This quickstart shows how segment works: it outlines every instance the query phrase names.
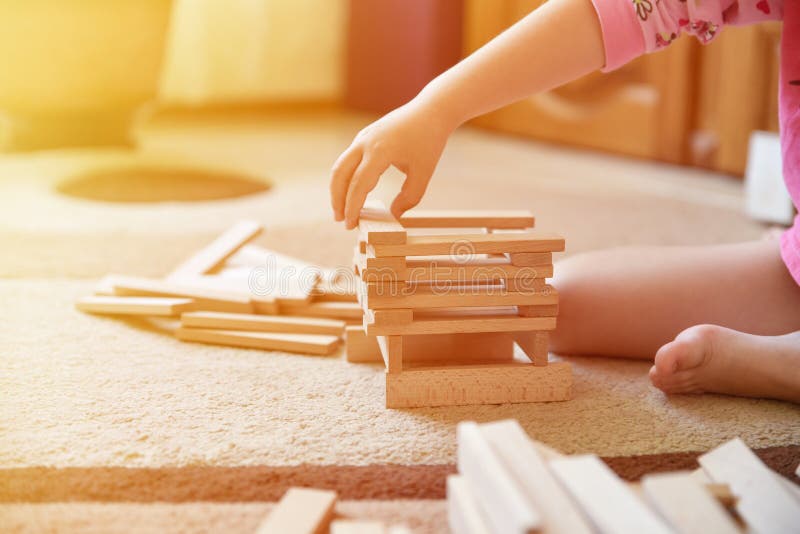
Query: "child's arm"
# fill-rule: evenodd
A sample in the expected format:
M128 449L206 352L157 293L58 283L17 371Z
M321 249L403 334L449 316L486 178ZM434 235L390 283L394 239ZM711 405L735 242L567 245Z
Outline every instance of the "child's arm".
M334 164L331 183L332 203L336 220L346 220L348 229L354 227L365 199L385 170L392 164L408 176L392 207L393 215L398 216L421 200L450 133L464 121L534 93L558 86L605 65L605 70L612 70L639 55L666 47L683 32L694 34L703 44L711 41L725 24L742 24L781 19L783 15L783 0L592 0L557 0L550 0L482 48L431 82L416 98L364 129Z
M421 200L448 138L454 129L469 119L538 92L555 87L602 67L604 62L603 42L598 17L590 0L550 0L470 56L431 82L412 101L388 114L360 132L350 146L338 159L333 167L331 185L332 204L336 221L346 220L347 229L355 227L366 196L375 186L381 174L392 164L407 175L404 185L392 204L392 211L396 218Z

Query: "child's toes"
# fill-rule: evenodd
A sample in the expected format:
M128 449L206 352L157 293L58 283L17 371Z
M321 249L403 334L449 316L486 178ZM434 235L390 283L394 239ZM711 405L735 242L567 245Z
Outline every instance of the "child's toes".
M656 354L654 362L655 374L663 379L675 373L678 369L679 362L682 357L682 353L687 350L686 341L673 341L662 346Z

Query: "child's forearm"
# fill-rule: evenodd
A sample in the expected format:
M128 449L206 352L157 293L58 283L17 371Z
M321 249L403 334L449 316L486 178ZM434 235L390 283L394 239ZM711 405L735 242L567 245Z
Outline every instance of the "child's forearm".
M556 87L602 67L604 63L604 51L600 23L590 0L550 0L470 56L432 81L416 98L439 114L454 127L474 117L501 107L535 93Z

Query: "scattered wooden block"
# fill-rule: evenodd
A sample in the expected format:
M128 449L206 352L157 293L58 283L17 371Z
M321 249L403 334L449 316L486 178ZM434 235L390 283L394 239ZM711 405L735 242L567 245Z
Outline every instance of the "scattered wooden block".
M406 212L400 219L400 224L406 228L448 228L481 227L517 229L534 227L535 218L528 210L422 210L416 209Z
M476 365L422 366L416 367L404 356L404 368L400 374L386 374L386 408L404 408L442 406L563 401L571 399L572 377L570 365L566 362L554 362L541 368L531 364L514 362ZM409 336L413 339L419 336Z
M110 296L114 295L113 284L114 280L117 275L107 275L100 279L95 286L93 292L95 295L104 296Z
M512 265L522 267L535 267L540 266L544 267L551 266L553 262L552 257L552 253L548 252L541 253L513 253L509 254L510 261Z
M250 300L255 314L276 315L280 312L280 305L274 299L263 297L265 298L256 298Z
M476 423L470 421L459 423L457 427L458 450L457 455L458 470L472 489L486 516L487 522L494 532L513 534L527 534L538 530L542 521L538 510L528 501L502 464L480 431Z
M492 423L484 424L479 427L482 435L492 448L506 472L510 474L529 502L535 505L541 516L542 530L550 534L591 534L593 530L580 511L554 477L547 467L547 461L516 420L505 420Z
M307 334L281 334L261 332L191 328L180 327L174 333L179 340L238 347L277 351L294 352L321 355L331 355L336 349L339 342L339 337L335 336Z
M722 506L731 512L735 512L736 497L732 492L728 484L720 483L716 483L711 480L702 468L698 468L690 472L689 476L697 483L704 487L708 493L714 497Z
M491 309L475 308L473 309L484 313L472 313L468 310L450 309L439 309L419 310L415 312L406 309L410 314L396 315L403 320L388 318L380 314L385 311L392 312L397 310L365 310L365 328L369 335L404 335L495 332L525 332L531 330L553 330L556 326L556 317L520 317L514 307L507 307L504 312ZM403 322L409 315L411 316L411 322Z
M194 276L188 275L183 275L169 281L186 287L197 288L202 288L217 292L221 292L225 294L234 294L250 300L254 312L261 314L278 314L278 304L274 297L255 295L249 286L249 282L247 276L199 275Z
M378 289L367 286L367 295L366 307L374 310L383 309L410 308L414 309L423 308L472 307L485 307L522 305L554 305L558 303L558 294L554 288L548 285L543 290L534 292L518 292L499 289L493 286L474 286L443 291L438 288L426 286L387 288Z
M394 218L386 207L382 202L376 201L370 199L366 202L360 213L359 220L359 231L363 240L370 244L402 244L406 242L407 234L405 228Z
M196 305L196 310L215 311L237 313L251 313L253 309L249 296L236 292L230 292L187 286L172 281L126 276L115 276L112 281L115 294L121 296L152 296L190 298L194 300Z
M241 247L254 238L262 231L262 227L259 223L252 221L241 221L226 231L207 246L197 252L172 271L168 278L174 280L186 275L200 275L208 273L220 266Z
M466 257L476 254L510 253L521 252L556 252L564 250L564 238L551 233L532 231L532 232L508 234L473 234L438 236L408 236L405 244L367 244L367 253L377 258L386 257L439 255L450 255L456 257Z
M345 328L345 353L347 361L353 363L370 363L382 361L382 355L375 336L368 336L362 326L352 325Z
M79 298L75 307L82 312L98 314L131 315L175 316L195 308L194 300L181 298L149 297L92 296Z
M455 475L448 475L447 480L447 507L449 528L455 534L492 534L479 503L469 484L464 480L463 476Z
M331 523L330 534L386 534L386 529L382 523L375 521L349 520L336 520Z
M599 531L604 533L633 534L647 533L652 534L667 534L672 532L651 509L649 509L597 456L583 455L557 459L550 462L550 469Z
M777 479L775 475L740 439L736 438L699 457L698 461L703 469L713 481L728 484L738 499L736 511L755 532L771 534L797 532L800 519L800 501Z
M182 326L186 327L216 329L258 331L265 332L318 334L340 336L344 334L346 324L342 321L329 319L298 317L290 317L270 315L239 314L215 312L192 312L181 315Z
M363 312L358 303L346 302L313 302L309 304L296 304L282 303L278 306L282 315L330 318L356 321L360 323L363 319Z
M357 296L353 288L356 281L352 279L340 282L323 279L318 281L311 294L312 302L357 302Z
M740 530L727 512L707 490L686 472L677 472L664 474L648 475L642 479L641 487L644 495L651 504L674 528L678 532L689 534L703 534L711 532L721 534L739 534Z
M533 363L535 366L546 366L548 362L549 331L525 331L515 333L514 338L516 342ZM545 320L548 318L524 318L527 320Z
M290 488L269 515L260 525L257 530L257 534L321 534L326 531L332 518L336 501L336 493L332 491L319 490L306 488Z
M377 336L377 341L388 373L398 373L402 371L403 365L403 336L392 335L390 336Z

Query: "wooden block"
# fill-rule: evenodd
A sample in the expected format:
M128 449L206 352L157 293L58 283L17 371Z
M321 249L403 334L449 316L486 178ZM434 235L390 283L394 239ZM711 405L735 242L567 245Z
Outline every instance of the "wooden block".
M290 317L271 315L238 314L214 312L194 312L181 315L182 327L256 331L267 332L318 334L340 336L344 335L345 322L338 320L302 317Z
M508 291L519 292L533 292L545 290L547 285L545 278L520 278L516 279L504 280L505 287Z
M195 310L215 311L237 313L251 313L253 309L249 296L233 291L223 291L187 286L172 281L126 276L115 276L112 282L115 294L121 296L154 296L188 298L194 299L196 306Z
M262 332L192 328L180 327L175 332L176 337L183 341L187 341L266 350L292 352L320 355L328 355L334 353L340 341L338 336L306 334L281 334Z
M447 480L447 507L448 523L452 534L492 534L487 523L479 502L472 489L463 476L455 475L448 475Z
M481 433L498 457L505 470L510 474L528 501L535 505L541 516L542 530L550 534L591 534L593 530L565 490L560 485L549 470L547 461L516 420L505 420L479 425Z
M107 275L100 279L95 286L93 292L96 295L105 296L109 296L114 295L113 286L113 282L117 275L110 274L112 275Z
M710 494L723 508L733 511L737 500L727 484L707 483L709 484L702 484L708 494Z
M571 399L572 374L569 362L556 362L544 367L538 367L531 364L514 362L485 365L463 365L436 367L410 367L405 357L403 373L386 375L386 408L401 408L464 405L562 401Z
M400 219L400 224L407 228L452 228L475 227L507 228L514 229L533 227L535 222L533 214L526 210L420 210L416 209L406 212Z
M276 300L268 298L259 298L257 299L252 299L251 302L253 309L254 313L259 314L272 315L277 315L280 311L280 306Z
M386 530L384 526L381 522L374 521L348 520L336 520L331 523L330 534L386 534Z
M513 534L526 534L539 530L541 518L538 510L524 495L519 487L484 437L476 423L471 421L458 423L457 430L457 440L458 444L457 457L458 470L472 489L486 516L487 522L493 532Z
M183 286L195 288L203 288L226 294L234 294L249 298L255 312L265 314L278 314L278 304L274 297L255 295L249 285L248 276L199 275L180 275L169 281Z
M526 332L519 332L515 333L514 338L516 342L533 363L535 366L546 366L548 362L549 332L545 331L528 331ZM527 320L540 320L548 318L524 318Z
M347 326L345 330L346 361L354 363L365 363L382 362L382 355L376 336L367 336L363 326Z
M150 297L91 296L80 298L76 302L76 308L83 312L97 314L168 316L175 316L195 308L194 300L182 298Z
M363 240L370 244L402 244L406 242L407 234L405 228L394 218L386 207L382 202L369 199L361 210L359 217L359 232Z
M352 278L348 281L334 281L323 279L318 281L311 294L312 302L357 302L357 296L354 290L355 281Z
M737 499L730 489L729 485L722 483L716 483L711 480L702 468L698 468L690 472L689 476L697 483L705 487L706 491L710 494L724 507L733 513Z
M736 438L699 457L698 462L711 479L715 482L728 484L738 499L736 506L737 512L753 531L770 534L797 532L800 521L800 501L791 494L775 475L744 443L741 439Z
M513 253L518 252L556 252L564 250L564 238L552 233L533 231L524 233L506 234L473 234L438 236L408 236L405 244L381 245L367 245L367 253L377 258L384 257L438 255L450 255L456 258L465 258L475 254Z
M558 303L558 294L552 286L547 285L543 290L532 292L516 292L497 288L493 286L473 286L466 288L456 288L446 291L430 286L400 286L396 288L374 288L368 285L366 306L372 310L384 309L409 308L445 308L450 307L532 305L552 305Z
M398 373L402 371L403 365L403 337L398 335L392 335L390 336L377 336L377 341L388 373Z
M553 330L556 326L556 317L532 318L520 317L514 307L508 307L505 312L489 309L484 312L484 308L472 308L472 310L483 313L470 313L471 310L443 309L420 310L397 316L404 320L383 319L379 322L376 318L384 311L394 312L398 310L365 310L365 327L369 335L404 335L493 332L511 332L537 330ZM409 315L412 322L403 322Z
M230 228L211 243L193 255L171 272L168 278L175 279L185 275L200 275L208 273L220 266L241 247L254 238L262 231L262 227L259 223L252 221L241 221Z
M727 512L705 488L694 480L687 472L646 475L642 480L641 486L643 493L652 506L679 532L689 534L703 534L712 532L722 534L738 534L740 530Z
M548 252L542 253L513 253L509 254L511 265L522 267L552 266L552 253Z
M518 312L520 316L527 317L556 317L558 314L558 304L547 305L518 306Z
M611 469L596 456L582 455L553 460L549 464L552 472L599 531L603 533L636 534L644 533L653 534L666 534L672 532L653 511L646 506L621 479L616 476Z
M256 298L272 298L280 304L302 304L310 302L315 287L326 271L318 266L297 258L285 255L269 249L248 244L241 250L241 258L238 253L229 263L240 262L244 264L227 266L218 273L222 277L229 277L239 282L247 293Z
M361 322L363 315L363 311L361 307L358 303L346 302L313 302L309 304L296 304L282 303L278 306L282 315L330 318L346 320L351 319Z
M378 310L374 311L368 310L365 311L365 319L367 316L367 311L369 314L369 323L384 327L400 325L406 325L412 322L413 318L413 310L409 309L387 309L385 310ZM381 333L379 335L389 335L391 334Z
M321 534L326 531L333 515L336 501L336 492L306 488L290 488L263 522L258 527L257 534Z
M519 267L511 265L510 260L504 256L480 258L466 261L456 261L452 259L436 257L428 259L396 257L374 258L359 254L355 260L359 276L363 281L371 283L390 283L405 280L417 282L430 281L493 281L517 278L545 278L553 276L553 266Z
M514 359L513 341L508 333L475 334L466 333L460 334L414 335L404 337L403 346L403 366L436 365L452 364L457 365L463 364L508 362ZM346 330L347 350L347 360L351 362L383 362L376 336L367 336L362 326L348 326Z

